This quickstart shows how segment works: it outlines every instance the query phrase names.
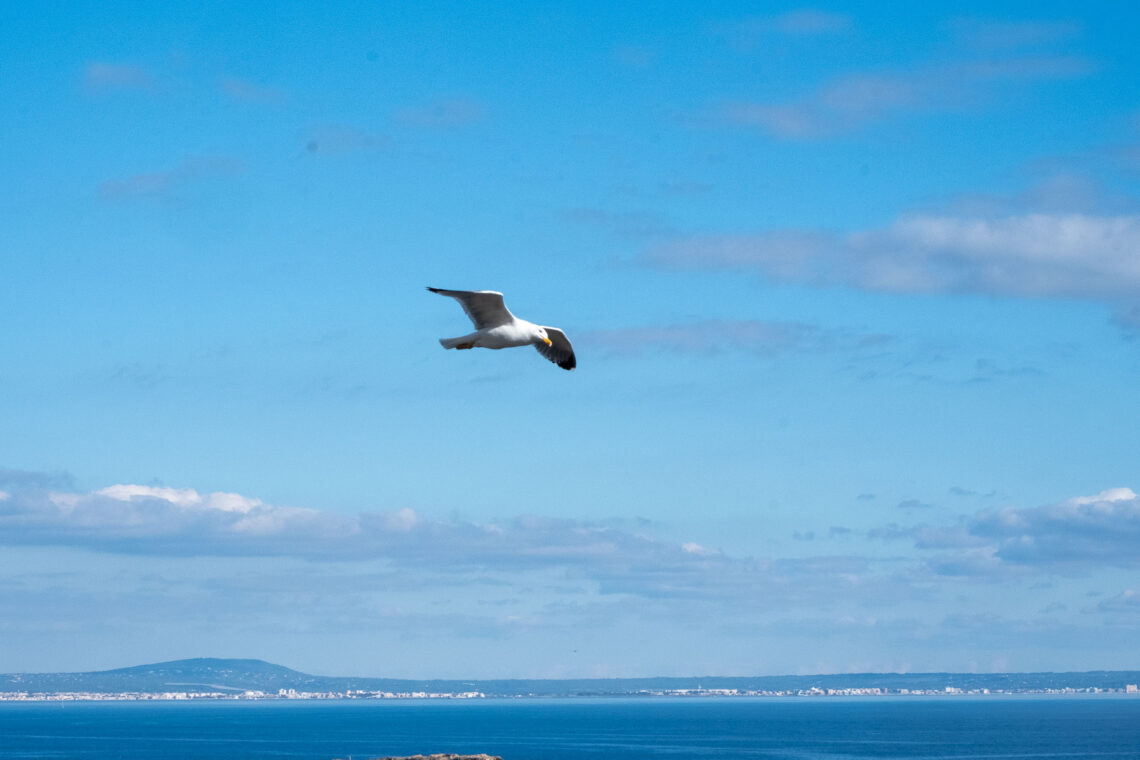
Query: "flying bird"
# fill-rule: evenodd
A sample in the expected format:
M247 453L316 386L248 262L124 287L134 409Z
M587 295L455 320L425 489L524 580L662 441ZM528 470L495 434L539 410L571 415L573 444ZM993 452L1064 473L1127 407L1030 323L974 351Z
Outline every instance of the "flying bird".
M464 291L440 289L428 286L428 291L456 299L476 328L475 332L460 337L439 339L440 344L446 349L469 349L477 347L495 349L532 345L548 360L567 370L573 370L576 366L576 360L571 343L562 330L554 327L542 326L517 318L505 307L503 293L492 291Z

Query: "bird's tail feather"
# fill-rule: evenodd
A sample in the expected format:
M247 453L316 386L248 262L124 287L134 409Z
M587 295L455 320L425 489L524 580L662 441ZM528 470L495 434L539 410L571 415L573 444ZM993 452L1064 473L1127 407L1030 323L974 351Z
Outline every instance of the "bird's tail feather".
M462 338L442 338L438 341L444 349L453 349L464 341Z

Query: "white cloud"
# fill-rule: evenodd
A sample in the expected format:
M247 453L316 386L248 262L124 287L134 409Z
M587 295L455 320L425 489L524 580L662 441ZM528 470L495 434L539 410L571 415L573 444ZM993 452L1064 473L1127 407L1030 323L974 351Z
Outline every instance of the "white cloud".
M266 542L260 548L273 555L302 550L308 541L316 547L337 537L352 534L351 525L333 515L307 509L273 506L239 494L220 492L202 494L191 488L172 488L119 483L90 493L30 488L16 490L0 519L6 543L35 545L50 544L87 546L94 549L135 554L243 554L254 550L251 536L271 537L276 545Z
M1110 298L1140 295L1140 214L1101 216L1091 214L1031 213L995 217L916 214L901 217L887 227L841 234L818 230L786 230L753 234L693 237L655 246L643 257L648 263L665 268L700 268L751 271L773 280L821 286L844 286L886 292L970 292L1012 296Z
M1011 507L984 510L946 526L920 525L908 528L892 526L871 531L870 537L888 539L910 538L918 549L943 552L926 560L927 566L940 574L963 575L990 575L1035 569L1085 571L1106 567L1140 567L1140 497L1131 488L1109 488L1095 495L1075 497L1053 504L1030 508Z
M384 522L387 529L396 532L408 532L414 529L419 522L419 519L415 511L408 508L403 508L384 515Z
M1110 506L1118 502L1131 502L1137 500L1137 494L1129 488L1124 487L1120 488L1113 488L1105 490L1094 496L1078 497L1071 499L1069 503L1078 506L1091 505L1095 506L1100 505L1101 507Z
M14 490L0 511L0 543L9 545L70 546L118 554L176 556L291 557L328 562L381 561L388 569L448 583L486 573L538 577L553 571L566 580L587 584L602 594L719 603L746 600L753 604L812 604L857 586L876 599L909 594L905 584L884 574L868 559L844 557L819 557L772 561L731 557L694 541L672 542L646 535L647 524L628 527L619 522L594 522L533 516L483 523L429 518L407 508L348 516L311 509L275 506L238 494L119 483L91 492L45 490L33 487Z
M917 269L930 272L947 260L945 268L957 276L961 287L1026 295L1107 295L1140 290L1140 215L1096 216L1081 214L1028 214L994 219L968 219L932 216L916 216L900 219L883 232L858 233L850 237L850 245L860 251L875 248L894 249L899 252L898 259L915 261Z
M202 500L198 493L193 489L179 489L126 484L106 487L95 492L97 494L121 501L131 501L137 498L146 499L159 499L182 507L201 504Z
M222 492L213 492L205 500L205 504L209 508L235 512L246 513L264 505L260 500L242 496L238 494Z
M348 515L297 507L280 507L238 494L132 484L119 484L89 492L43 489L33 485L14 486L0 505L0 543L12 546L73 546L106 553L178 557L293 558L331 563L378 562L383 571L406 574L432 586L487 575L537 579L553 577L591 589L591 593L648 600L684 600L696 604L802 607L850 603L865 607L930 596L933 578L969 577L994 579L1038 572L1082 572L1101 567L1140 566L1140 495L1123 487L1038 508L985 510L947 526L890 527L871 532L869 538L911 539L917 552L913 557L817 556L771 559L729 556L694 540L672 542L648 535L651 525L527 516L482 523L428 517L408 508Z
M1008 509L980 514L971 521L971 534L997 541L997 553L1004 561L1021 564L1059 565L1093 563L1131 566L1140 564L1140 497L1126 487L1108 490L1094 496L1074 498L1058 504L1029 509Z

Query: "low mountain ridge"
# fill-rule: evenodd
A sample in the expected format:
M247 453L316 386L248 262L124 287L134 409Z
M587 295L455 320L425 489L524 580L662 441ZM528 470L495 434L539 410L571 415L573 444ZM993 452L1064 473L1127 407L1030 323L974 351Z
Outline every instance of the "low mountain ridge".
M291 685L303 682L314 677L286 667L255 659L192 658L167 662L134 666L99 672L87 673L81 675L123 679L132 682L160 682L171 688L178 687L185 691L188 686L198 686L220 691L275 690L282 688L296 688Z
M229 691L240 692L249 690L276 691L281 688L295 688L294 684L305 682L312 677L286 667L254 659L193 658L100 671L69 673L21 673L0 675L0 690L49 692L58 691L78 691L102 693L127 692L204 691Z

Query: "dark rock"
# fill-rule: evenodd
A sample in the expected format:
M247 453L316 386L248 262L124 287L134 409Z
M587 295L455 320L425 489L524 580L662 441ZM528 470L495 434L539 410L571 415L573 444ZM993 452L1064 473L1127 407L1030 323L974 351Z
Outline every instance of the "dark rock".
M486 754L463 755L447 753L438 753L427 755L418 755L403 757L391 757L377 758L374 760L503 760L498 756L493 756Z

